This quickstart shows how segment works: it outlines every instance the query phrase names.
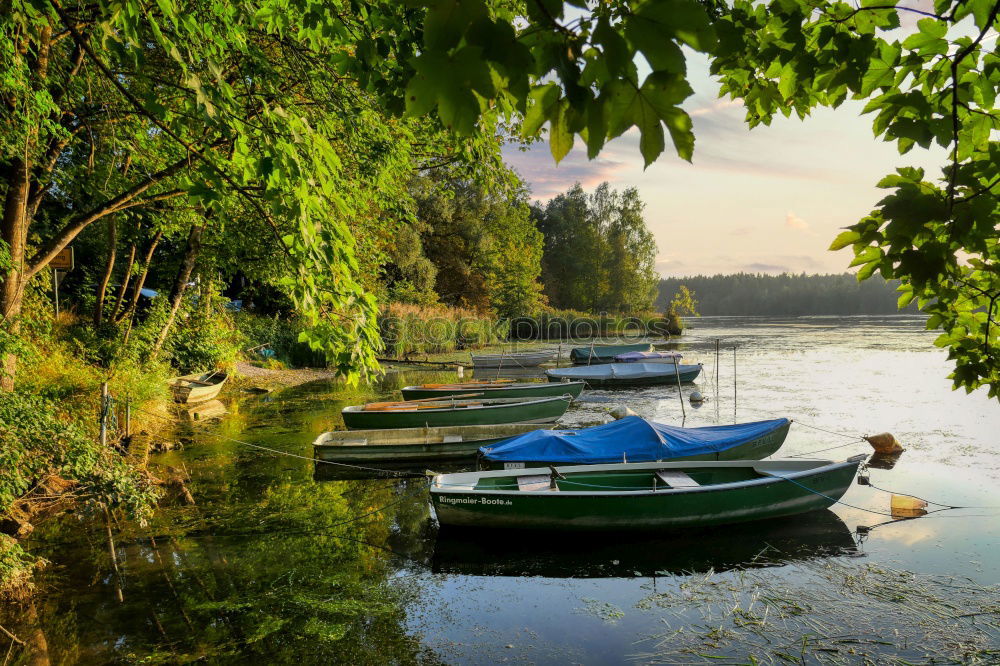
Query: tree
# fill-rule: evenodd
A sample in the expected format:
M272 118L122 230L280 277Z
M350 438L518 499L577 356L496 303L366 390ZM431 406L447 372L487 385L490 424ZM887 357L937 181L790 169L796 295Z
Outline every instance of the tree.
M935 344L949 349L954 386L970 390L987 385L991 396L1000 396L1000 357L997 352L997 302L1000 298L1000 233L997 228L1000 143L990 138L1000 124L996 102L1000 71L1000 56L987 48L987 34L998 27L999 2L995 0L936 0L928 10L867 0L858 7L839 2L794 0L760 4L738 0L715 26L720 41L711 68L722 80L722 93L745 101L749 126L769 122L776 112L803 118L816 106L838 106L847 98L868 100L863 113L872 113L874 135L897 144L901 154L934 143L947 149L949 158L937 179L927 178L921 169L903 168L881 180L878 186L890 191L874 210L834 239L831 250L852 247L860 281L876 274L901 281L899 306L915 302L929 316L926 327L943 329ZM902 42L895 37L902 13L921 17Z
M682 315L698 316L698 303L695 299L694 294L686 285L680 285L668 304L664 314L668 332L673 335L678 335L682 333L683 329Z
M536 281L541 271L542 237L531 221L526 192L518 179L512 186L489 189L456 173L443 172L416 178L410 187L416 204L414 227L419 231L422 254L432 262L436 276L432 285L443 303L483 310L492 310L502 317L511 317L534 311L539 303L541 287Z
M597 300L607 289L600 231L595 225L596 219L589 214L589 204L587 196L580 185L576 184L570 190L551 199L543 208L534 208L534 217L544 239L542 266L542 282L550 304L557 308L590 311L597 305Z
M182 235L209 214L219 228L233 219L251 224L229 230L233 237L251 237L281 259L282 271L271 276L312 326L306 341L327 353L349 378L374 370L378 344L375 302L365 285L357 234L396 214L413 169L445 162L465 162L483 167L499 162L495 131L484 121L484 133L463 141L446 135L435 118L400 121L392 115L402 109L396 64L407 60L415 47L420 15L390 2L373 2L367 19L348 4L316 14L310 5L272 0L263 2L163 1L150 6L131 0L114 4L13 0L0 17L0 94L5 123L0 128L0 235L6 260L0 292L0 305L7 337L17 338L18 316L28 282L43 271L56 254L96 221L143 211L161 211L155 222L165 232ZM15 356L5 346L2 387L12 388Z
M656 244L653 236L646 226L642 213L644 205L636 188L628 188L620 194L609 187L607 183L602 183L593 194L591 200L593 215L597 218L605 243L605 267L608 289L598 309L616 312L642 312L650 309L655 298L658 275L655 270Z
M656 243L642 216L643 204L635 187L619 193L604 182L588 197L579 184L549 201L544 208L536 207L532 213L544 238L542 277L546 295L554 307L594 312L642 312L650 309L656 296L657 276L655 270Z

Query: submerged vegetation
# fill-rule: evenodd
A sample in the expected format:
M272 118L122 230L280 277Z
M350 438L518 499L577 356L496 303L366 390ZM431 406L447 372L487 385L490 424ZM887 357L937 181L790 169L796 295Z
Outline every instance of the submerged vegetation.
M998 656L996 638L1000 630L1000 610L996 602L1000 586L986 586L941 575L921 575L876 564L853 565L834 558L789 564L778 571L771 569L743 569L690 575L664 585L668 588L649 595L636 604L639 611L665 611L667 630L640 643L635 657L646 663L716 663L720 660L739 659L741 663L766 664L805 663L836 664L867 663L903 664L916 663L990 663Z

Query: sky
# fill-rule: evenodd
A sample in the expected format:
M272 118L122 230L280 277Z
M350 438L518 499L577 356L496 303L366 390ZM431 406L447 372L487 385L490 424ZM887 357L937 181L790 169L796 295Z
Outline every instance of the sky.
M512 145L505 148L505 159L531 185L533 198L544 202L578 182L589 192L605 180L617 189L636 187L646 205L645 219L658 244L656 269L664 277L740 272L841 273L853 259L849 248L835 253L826 250L839 231L867 214L887 192L874 187L881 178L901 166L923 166L933 178L947 157L942 149L924 150L918 147L901 157L894 143L884 143L873 136L870 116L859 115L864 103L848 101L836 110L818 109L804 121L777 116L770 127L747 128L741 103L718 98L718 83L709 76L707 58L688 52L689 80L696 93L683 104L692 117L696 141L692 165L677 157L667 135L667 150L644 171L635 129L608 144L596 160L589 161L579 137L573 150L557 167L546 143L538 142L525 152Z

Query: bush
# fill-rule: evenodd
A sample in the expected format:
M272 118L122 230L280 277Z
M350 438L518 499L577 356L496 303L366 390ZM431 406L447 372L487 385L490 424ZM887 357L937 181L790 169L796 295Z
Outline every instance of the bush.
M107 446L101 446L78 418L74 420L62 410L61 404L37 395L15 392L6 394L0 404L0 514L8 512L16 500L30 489L45 475L54 475L80 483L76 496L84 500L123 508L131 517L142 519L149 515L158 493L143 473L129 465L119 452Z
M102 505L123 510L131 518L143 520L150 516L159 492L144 473L133 467L115 449L100 445L80 420L81 412L64 413L65 404L37 395L14 392L4 394L0 404L0 517L10 514L16 502L48 477L55 476L76 483L72 495L84 508ZM0 541L0 594L15 596L27 587L34 561L16 542L3 537Z
M290 367L327 367L327 359L323 353L312 350L308 344L299 342L299 334L303 329L301 322L296 318L288 319L277 316L260 315L244 311L237 313L234 318L235 324L245 340L245 349L251 349L266 344L274 353L274 359ZM268 360L255 351L248 354L255 360Z
M229 300L220 296L211 282L205 284L198 294L192 294L185 299L164 345L164 356L183 373L220 368L231 368L240 357L243 349L247 347L247 339L234 323L234 314L226 306Z

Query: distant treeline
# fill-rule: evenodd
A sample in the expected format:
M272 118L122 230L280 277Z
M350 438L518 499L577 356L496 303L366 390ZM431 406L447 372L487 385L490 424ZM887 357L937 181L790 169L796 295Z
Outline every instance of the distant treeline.
M859 283L854 275L848 273L819 275L787 274L775 275L738 273L727 275L699 276L661 279L656 303L659 310L664 309L680 286L684 285L693 291L698 304L698 312L703 315L822 315L895 314L900 312L897 307L897 281L887 281L877 276ZM912 312L917 311L914 304L903 311Z

